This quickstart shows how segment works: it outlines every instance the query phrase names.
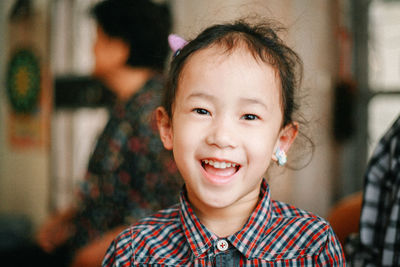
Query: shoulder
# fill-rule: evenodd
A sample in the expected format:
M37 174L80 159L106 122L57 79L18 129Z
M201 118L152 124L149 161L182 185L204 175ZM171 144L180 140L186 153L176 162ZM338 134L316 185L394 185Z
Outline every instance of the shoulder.
M158 136L158 132L156 123L155 112L156 108L161 105L161 99L163 83L160 78L154 77L152 79L148 80L144 86L134 95L131 98L126 104L125 111L123 119L131 125L136 135L140 135L145 137L152 136Z
M277 201L272 201L272 209L270 226L260 246L263 248L261 253L265 256L269 256L273 258L281 258L292 259L300 257L317 257L331 244L337 251L339 257L342 257L342 249L328 222L322 218L311 213L297 208L291 205Z
M168 208L161 210L156 213L152 215L142 219L131 227L133 231L140 232L141 236L143 234L142 231L146 229L152 230L159 229L168 229L171 227L173 227L180 222L180 213L179 204L176 204Z
M151 216L144 218L124 231L114 240L109 249L103 262L104 266L112 266L117 263L124 267L127 262L140 263L149 263L149 260L153 261L156 258L170 253L169 249L173 244L174 248L184 237L184 233L181 229L180 218L180 211L178 205L175 205L167 209L162 210Z
M296 232L299 239L304 234L308 235L310 239L308 245L312 244L312 241L318 242L319 240L326 239L329 232L330 226L328 222L322 218L310 212L300 209L288 204L278 201L272 201L272 222L278 224L278 227L291 229L292 232Z
M132 241L133 246L137 243L142 243L147 240L151 242L153 238L161 239L166 238L172 233L174 233L180 226L180 216L179 218L180 211L178 205L175 205L171 207L163 210L161 210L156 213L141 220L137 223L133 225L127 230L129 233L129 237Z
M161 99L163 84L163 80L159 77L154 77L147 81L143 86L132 98L129 102L128 107L128 111L135 111L139 109L144 112L150 112L156 107L161 104Z
M370 160L370 163L375 163L375 161L379 161L382 158L384 158L383 154L389 154L393 148L400 146L400 115L394 122L391 126L386 132L380 139L377 145L374 150L373 154ZM394 146L396 147L391 147Z
M298 208L292 205L283 202L272 200L272 212L273 216L280 218L290 218L292 219L297 218L299 219L306 218L325 221L320 217L312 213Z

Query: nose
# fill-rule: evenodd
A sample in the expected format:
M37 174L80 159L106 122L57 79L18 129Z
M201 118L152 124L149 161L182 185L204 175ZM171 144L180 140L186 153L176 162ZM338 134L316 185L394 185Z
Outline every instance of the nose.
M214 120L210 126L208 134L206 138L206 143L211 146L215 146L221 149L231 148L235 148L237 146L236 141L236 137L237 133L235 133L234 124L229 118L222 118L218 120Z

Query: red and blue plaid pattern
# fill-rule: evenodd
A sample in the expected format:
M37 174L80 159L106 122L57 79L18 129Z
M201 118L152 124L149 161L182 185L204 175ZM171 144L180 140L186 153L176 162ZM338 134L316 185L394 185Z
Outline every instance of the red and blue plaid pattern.
M242 229L233 235L224 238L228 243L229 248L225 251L218 250L217 242L221 239L211 232L202 224L194 213L184 193L181 194L181 203L162 211L152 216L144 219L123 232L119 236L110 246L103 262L103 266L236 266L345 266L344 255L340 244L328 223L319 217L281 202L271 201L268 186L264 180L261 190L261 200Z

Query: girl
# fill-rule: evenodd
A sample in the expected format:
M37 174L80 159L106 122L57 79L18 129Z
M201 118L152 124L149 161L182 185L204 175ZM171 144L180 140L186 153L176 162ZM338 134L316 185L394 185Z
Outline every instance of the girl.
M272 159L280 165L286 164L286 155L298 132L298 124L291 119L297 106L293 96L300 82L295 70L301 66L301 59L280 40L270 25L253 26L241 21L232 24L216 25L205 30L196 38L188 43L181 40L172 62L163 107L157 108L157 119L161 138L165 148L173 151L176 163L185 183L179 204L145 219L123 232L111 245L103 262L104 266L172 265L221 266L345 266L344 258L340 244L328 223L316 216L283 203L271 200L268 186L263 177Z

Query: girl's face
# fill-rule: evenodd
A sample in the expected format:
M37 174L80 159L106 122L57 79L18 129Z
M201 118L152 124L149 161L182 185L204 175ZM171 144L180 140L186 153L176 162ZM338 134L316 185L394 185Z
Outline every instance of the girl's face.
M269 165L274 152L278 146L286 152L297 134L297 127L291 126L281 129L283 115L280 103L280 81L272 67L262 62L256 61L252 55L244 49L238 48L229 53L224 53L222 49L214 46L197 52L189 58L181 74L176 97L173 108L173 117L171 121L162 107L157 112L161 137L166 148L172 149L179 170L185 182L190 202L197 208L227 208L251 200L258 199L261 181Z

